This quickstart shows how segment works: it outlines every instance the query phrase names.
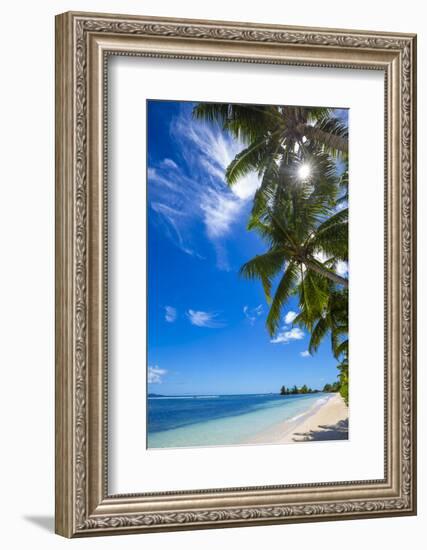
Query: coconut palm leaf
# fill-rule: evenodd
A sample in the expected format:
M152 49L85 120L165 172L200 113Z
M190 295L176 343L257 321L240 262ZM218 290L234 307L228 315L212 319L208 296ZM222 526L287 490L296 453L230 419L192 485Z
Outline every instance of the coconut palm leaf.
M271 128L278 125L279 119L275 107L238 104L206 103L198 103L193 110L193 115L196 119L219 123L223 128L229 131L235 138L243 141L248 144L255 140L267 135Z
M208 103L198 103L192 112L196 118L218 123L236 138L241 140L249 146L263 138L272 145L272 151L278 145L281 149L283 159L297 148L307 151L316 149L325 153L336 155L340 154L346 156L348 149L348 132L346 126L339 120L331 117L331 109L321 108L311 108L234 104ZM255 171L260 172L262 167L256 166ZM242 173L247 174L246 168Z
M320 317L314 326L313 330L311 330L310 342L309 343L308 350L310 354L314 354L317 350L320 344L325 337L329 333L330 329L329 319L325 316L326 317Z
M287 265L284 273L278 285L273 299L271 303L270 309L267 317L266 324L269 333L272 337L279 327L281 318L281 310L283 305L293 293L298 280L298 265L291 260Z
M347 155L348 151L348 130L346 125L339 119L327 115L318 119L314 125L306 125L303 131L306 137L320 145L323 150L334 156L337 156L341 154Z
M308 244L309 251L322 251L328 256L333 256L338 260L348 261L348 210L347 208L340 211L328 218L319 225Z
M259 278L262 283L267 301L271 301L271 293L272 279L277 272L283 268L286 256L286 251L282 248L278 250L271 250L264 254L255 256L254 258L243 265L240 270L241 275L248 279L252 279Z
M317 273L337 284L342 285L346 288L348 288L348 279L344 278L333 271L324 264L323 264L314 257L305 257L304 262L308 269Z
M316 273L308 269L306 269L303 273L300 285L300 290L299 294L300 298L299 303L300 310L304 313L306 319L316 319L320 318L327 304L328 298L327 285L327 281Z
M263 136L254 142L253 142L239 153L236 156L226 169L226 177L227 183L231 186L244 176L253 171L262 172L263 170L270 161L271 155L269 148L269 140Z
M228 166L226 174L227 182L232 185L252 172L257 173L261 181L253 202L248 228L257 232L268 246L266 253L249 260L241 269L241 275L249 279L258 279L262 282L267 301L271 304L266 323L268 331L272 336L279 329L283 306L292 294L297 293L299 297L300 312L294 323L308 328L311 333L309 352L316 351L322 340L329 334L334 355L338 358L348 356L348 280L336 273L337 261L348 261L348 208L337 212L336 207L348 201L348 129L342 121L333 117L331 109L233 104L211 104L199 103L194 110L194 117L217 123L246 145ZM344 164L342 175L337 176L337 155ZM309 166L308 176L302 180L300 174L301 166ZM273 285L279 279L273 296Z
M348 339L346 339L336 346L335 351L335 356L336 358L344 354L347 355L348 355L349 342Z

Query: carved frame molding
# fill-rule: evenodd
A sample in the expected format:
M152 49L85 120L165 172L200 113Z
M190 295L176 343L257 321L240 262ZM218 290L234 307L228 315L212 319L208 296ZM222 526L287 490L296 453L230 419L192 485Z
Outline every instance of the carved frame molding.
M414 35L289 27L223 22L182 20L69 12L56 18L56 346L56 532L67 537L137 532L415 514L416 505L415 361L416 357L415 313L416 306L415 220L415 111L416 39ZM387 201L386 224L386 271L388 280L386 302L386 439L384 480L273 487L254 487L133 495L108 495L106 474L107 462L106 444L107 434L105 308L105 223L106 137L105 133L106 101L106 60L109 55L133 55L238 62L295 64L305 66L364 68L385 71L385 152Z

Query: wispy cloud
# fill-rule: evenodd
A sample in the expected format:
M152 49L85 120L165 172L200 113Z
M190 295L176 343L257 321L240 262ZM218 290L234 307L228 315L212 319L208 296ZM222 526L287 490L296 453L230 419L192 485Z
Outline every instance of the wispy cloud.
M288 325L292 324L296 317L297 317L298 313L293 311L289 311L285 316L284 319L285 324Z
M241 208L241 201L232 196L220 193L214 190L210 189L206 191L200 206L203 213L203 217L206 227L207 234L210 239L215 240L226 235L229 231L231 225L235 220Z
M280 331L275 338L270 341L271 343L276 344L286 344L293 340L299 340L303 339L305 335L303 331L299 327L295 327L289 330L285 328Z
M260 184L258 176L252 173L243 178L230 189L225 180L225 169L244 145L222 131L220 127L193 119L190 108L184 106L179 116L175 117L170 124L170 134L175 143L174 160L166 158L154 165L150 164L148 171L150 207L158 214L158 223L162 222L165 233L183 252L197 256L198 241L201 232L194 231L194 223L203 223L205 236L211 243L217 258L217 267L226 270L230 269L224 239L230 234L233 224L239 219Z
M162 377L166 375L167 374L167 370L159 368L158 366L149 366L148 369L148 383L151 384L161 384L162 382Z
M300 356L305 358L307 357L311 357L311 355L309 351L307 350L300 352Z
M194 251L186 245L180 227L183 220L183 214L179 209L173 208L160 202L154 201L151 203L151 207L156 213L160 214L160 218L164 223L164 228L167 236L185 253L191 255L197 255Z
M163 166L175 169L179 168L178 167L178 166L173 160L169 158L165 158L162 162L162 164Z
M251 325L254 325L255 322L258 317L262 315L263 311L263 307L262 304L261 304L256 307L252 308L246 305L243 308L243 312L245 316Z
M189 309L186 315L192 324L199 327L212 328L220 328L224 326L224 323L223 323L217 319L218 314L214 312L197 311L195 310Z
M245 147L244 143L227 135L217 126L196 121L187 115L176 119L171 131L178 133L177 134L180 139L185 138L193 145L193 152L187 148L185 151L188 164L194 166L194 163L202 165L210 175L225 184L225 171L227 167L237 154ZM241 199L247 199L252 198L259 185L259 179L255 173L250 173L238 181L232 188L232 194ZM193 154L197 152L197 157Z
M170 323L174 323L177 318L177 309L171 306L165 306L165 320Z

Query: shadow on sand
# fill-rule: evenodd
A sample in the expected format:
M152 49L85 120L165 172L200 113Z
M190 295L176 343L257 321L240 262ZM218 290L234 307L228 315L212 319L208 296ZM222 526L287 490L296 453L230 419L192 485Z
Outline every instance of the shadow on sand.
M343 440L348 439L348 419L344 419L346 420L341 420L337 423L333 425L319 425L317 430L311 430L307 432L303 433L295 432L293 439L294 442L311 441Z

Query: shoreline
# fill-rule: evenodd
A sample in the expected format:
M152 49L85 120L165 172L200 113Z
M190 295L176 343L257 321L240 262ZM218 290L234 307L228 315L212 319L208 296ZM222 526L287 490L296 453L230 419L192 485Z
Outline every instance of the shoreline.
M244 442L246 444L276 444L315 441L348 440L348 408L343 399L339 394L335 394L322 404L315 406L305 414L299 418L292 421L287 420L279 423L255 435Z
M348 439L348 409L340 395L336 393L319 393L317 398L313 399L308 408L296 407L293 417L283 419L285 413L277 414L268 423L268 415L259 426L257 411L215 419L208 420L157 432L153 434L147 433L147 445L149 449L176 449L180 448L238 446L268 444L283 444L304 441L327 441L340 439L344 440Z

